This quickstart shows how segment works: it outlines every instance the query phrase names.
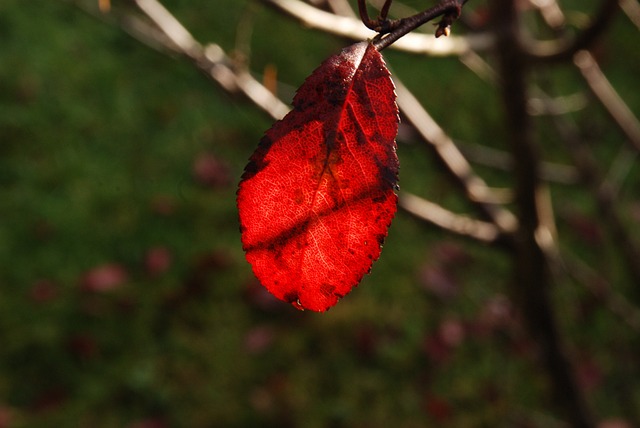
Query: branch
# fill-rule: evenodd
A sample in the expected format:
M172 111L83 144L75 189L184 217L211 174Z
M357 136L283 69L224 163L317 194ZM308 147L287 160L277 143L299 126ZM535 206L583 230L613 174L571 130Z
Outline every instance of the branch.
M202 47L176 18L161 4L155 0L134 0L136 4L163 32L175 45L182 53L195 59L201 58L203 52Z
M553 118L554 123L574 162L584 184L593 195L600 216L621 254L629 275L633 283L640 284L640 248L633 240L632 235L625 224L619 212L619 205L613 185L605 177L598 165L597 160L584 143L575 124L568 119L558 116Z
M117 23L131 36L146 44L185 56L191 60L195 66L216 82L226 91L232 94L241 94L250 100L274 119L281 119L289 111L289 107L249 74L246 70L238 70L229 57L219 45L211 44L203 47L175 17L157 0L135 0L136 4L152 23L148 23L129 15L121 16ZM86 10L91 10L82 3L77 3Z
M616 316L635 332L640 333L640 310L626 299L624 296L614 291L610 283L604 278L593 268L577 258L573 257L562 256L558 261L558 265L562 267L566 274L577 283L583 286L596 297L601 300L611 313Z
M628 150L621 150L616 160L610 168L609 178L606 178L599 167L596 159L583 143L574 123L559 116L553 116L554 123L568 149L581 176L581 179L594 196L599 213L613 240L617 243L629 275L634 283L640 283L640 248L634 241L617 208L619 204L616 197L619 182L628 170L640 151L640 124L626 104L618 94L600 69L592 54L584 49L574 55L574 63L579 69L593 93L599 100L630 141L636 152L628 154ZM552 0L550 4L555 5L562 21L564 17L556 1Z
M507 152L479 144L464 143L456 142L462 154L471 162L499 170L514 173L514 168L513 157ZM572 166L549 162L541 161L540 178L546 181L567 185L577 184L579 177L578 171Z
M615 90L599 67L592 54L585 50L580 50L574 57L574 63L578 68L588 85L594 95L598 98L614 121L620 128L623 132L636 151L640 154L640 123L626 104Z
M318 9L299 0L260 0L265 4L272 7L293 17L306 27L353 40L365 40L373 37L376 33L365 28L359 19L335 15ZM409 33L393 44L391 48L403 51L434 56L451 56L460 55L471 50L476 51L488 51L493 45L493 37L488 34L478 34L463 36L451 36L446 38L436 39L431 35Z
M459 18L463 6L468 0L444 0L432 7L408 17L390 21L385 18L392 0L387 0L381 12L380 18L376 21L370 21L366 12L365 0L359 0L359 5L363 22L368 27L378 32L378 36L374 38L373 43L379 51L384 49L394 43L401 38L428 22L438 17L442 16L441 21L437 25L435 36L437 38L443 35L449 36L452 23Z
M445 209L439 205L431 202L403 190L399 195L399 206L406 211L421 220L425 221L441 228L442 229L455 234L466 237L488 244L493 244L498 242L501 238L501 234L499 229L494 224L473 219L466 216L457 214Z
M640 5L637 0L619 0L619 4L621 8L627 16L632 23L640 30Z
M574 64L577 66L590 88L592 92L600 101L613 119L627 137L637 152L640 152L640 123L626 104L615 90L599 67L597 62L591 53L586 50L577 50L573 56ZM625 4L625 11L633 4L637 8L632 11L640 16L640 7L636 2L630 1L620 0L620 5ZM556 0L551 0L547 5L554 7L560 19L557 21L564 22L564 16L558 5ZM554 26L556 22L547 20L549 25ZM602 7L606 7L610 3L605 3ZM629 14L630 17L635 15Z
M597 12L593 13L595 17L592 21L591 25L584 29L575 37L549 41L535 41L523 42L523 51L526 55L529 61L538 62L547 62L568 60L579 51L583 49L588 49L601 35L609 25L618 7L618 0L603 0Z
M496 204L497 198L481 178L475 174L472 168L458 149L452 140L432 118L415 97L396 76L394 80L396 87L398 105L403 116L413 125L424 141L432 147L449 172L464 190L469 200L476 205L487 218L504 234L511 234L517 227L517 221L511 212Z
M341 16L356 17L356 15L350 5L348 0L326 0L328 7L332 10L334 14Z
M540 181L540 165L539 154L532 136L532 124L527 111L527 59L518 40L520 30L516 0L492 0L491 5L497 39L497 52L502 83L502 99L508 138L515 164L514 175L519 226L516 234L514 259L515 265L515 281L512 292L518 305L521 309L528 330L539 346L542 361L550 379L554 399L574 427L594 427L583 396L572 373L572 369L562 342L550 295L551 282L548 253L554 249L553 234L553 223L544 223L551 221L548 211L548 190Z

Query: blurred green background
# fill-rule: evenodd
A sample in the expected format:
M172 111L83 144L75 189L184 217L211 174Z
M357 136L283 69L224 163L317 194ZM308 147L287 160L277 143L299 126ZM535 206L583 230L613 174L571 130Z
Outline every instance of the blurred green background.
M241 250L234 191L245 164L271 120L248 103L224 93L186 62L154 51L64 0L0 1L0 427L209 427L262 426L285 427L556 426L555 412L533 352L505 296L510 277L508 256L494 249L453 238L400 212L392 226L381 257L359 287L326 314L300 312L270 297L255 280ZM164 2L201 42L214 41L258 72L275 66L287 97L322 60L348 42L305 29L257 3L243 0L173 0ZM564 283L555 296L576 360L579 378L600 418L633 417L640 402L637 361L638 339L585 290ZM497 92L453 59L420 59L386 51L387 61L442 125L456 138L504 148ZM561 231L572 249L617 277L617 257L600 231L587 195L574 187L557 186ZM399 148L402 187L460 211L469 210L427 150L407 137ZM634 110L640 112L638 30L620 16L601 49L608 74ZM613 157L621 137L595 106L580 118L597 153ZM544 74L562 96L585 88L578 76L565 65ZM624 189L630 221L637 221L639 179L636 167ZM509 185L510 174L479 167L492 186ZM545 141L541 136L548 159L566 160L556 141ZM572 2L585 10L593 2Z

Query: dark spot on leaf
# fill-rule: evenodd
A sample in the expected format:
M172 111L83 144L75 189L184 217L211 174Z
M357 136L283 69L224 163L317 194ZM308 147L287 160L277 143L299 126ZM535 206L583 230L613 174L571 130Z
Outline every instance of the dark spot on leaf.
M320 293L326 296L330 296L333 295L336 288L336 287L330 284L324 283L320 288Z
M299 294L294 291L290 292L289 292L284 295L284 300L289 303L293 303L299 300Z

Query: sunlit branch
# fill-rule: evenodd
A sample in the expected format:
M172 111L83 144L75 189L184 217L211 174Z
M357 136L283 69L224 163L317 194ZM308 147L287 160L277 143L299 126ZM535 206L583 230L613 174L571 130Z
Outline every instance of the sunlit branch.
M578 52L574 57L574 62L580 71L593 93L600 101L615 122L620 128L637 152L640 152L640 123L638 120L610 83L598 65L593 56L590 52L584 50Z
M405 191L399 194L399 206L409 213L421 220L428 222L442 229L458 235L468 237L478 241L490 244L494 243L500 239L501 234L498 228L494 224L477 220L463 215L457 214L445 209L439 205Z
M336 15L316 8L298 0L261 0L264 4L272 6L296 19L307 27L331 34L355 40L366 40L374 37L376 33L364 27L359 19ZM420 54L435 56L453 56L462 54L470 50L479 51L487 51L493 45L493 37L487 34L475 34L464 36L452 36L437 39L432 35L413 33L409 33L394 43L390 48Z
M396 76L394 80L396 87L398 105L403 116L412 124L423 139L431 146L453 176L461 185L470 201L476 204L481 210L499 229L503 233L510 233L516 229L517 221L511 213L497 204L497 198L493 195L491 190L479 176L474 173L472 168L451 139L433 119L415 97Z
M348 0L326 0L327 4L334 14L339 16L356 17L356 15L349 3Z
M593 92L632 144L632 148L622 148L610 168L608 177L601 170L595 157L583 143L575 124L568 119L557 115L552 117L557 128L580 174L582 182L589 188L599 209L599 214L612 237L617 243L630 276L635 283L640 283L640 266L637 261L640 260L640 248L633 239L619 212L617 194L621 182L631 168L639 152L640 142L640 124L626 104L620 97L601 70L590 52L583 50L574 55L574 61ZM558 4L553 0L549 1L553 4ZM543 93L543 98L550 98ZM563 13L558 6L559 13Z
M178 48L184 54L196 59L201 56L203 52L202 47L193 37L189 32L162 4L155 0L134 0L136 4Z
M374 31L378 32L382 31L388 32L390 23L387 19L388 13L393 0L385 0L384 4L381 6L379 17L375 20L371 19L368 13L367 9L366 0L358 0L358 7L360 19L365 26L370 29ZM386 28L383 30L383 27L388 27Z
M636 0L619 0L619 4L621 8L633 24L640 30L640 3Z
M565 25L566 21L564 14L558 3L554 1L544 0L529 0L530 3L537 8L538 8L543 18L546 22L551 28L559 28Z
M120 17L118 24L128 33L143 43L188 57L193 61L194 65L215 81L226 91L232 94L242 94L274 119L280 119L289 111L289 107L253 77L248 71L234 67L231 60L221 47L216 44L202 46L178 20L157 0L135 0L141 11L151 20L152 25L129 14Z
M601 70L593 55L587 50L582 50L576 51L573 57L573 61L580 71L593 93L603 105L614 121L621 129L637 152L640 153L640 123L628 106L622 99ZM633 10L640 15L640 6L634 1L620 0L620 5L625 4L627 8L631 8L630 4L635 4L638 8ZM564 15L555 0L545 2L555 7L564 22ZM611 7L611 2L605 2L602 7ZM547 22L552 27L556 25L555 21Z

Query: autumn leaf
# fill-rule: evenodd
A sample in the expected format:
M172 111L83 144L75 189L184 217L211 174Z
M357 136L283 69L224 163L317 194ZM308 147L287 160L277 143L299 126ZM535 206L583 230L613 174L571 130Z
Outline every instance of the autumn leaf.
M325 61L302 85L293 100L293 110L266 133L245 169L237 196L243 246L256 277L273 295L300 308L324 312L357 285L379 255L397 204L396 194L398 166L395 138L398 127L398 115L393 84L380 53L366 41L349 46Z

